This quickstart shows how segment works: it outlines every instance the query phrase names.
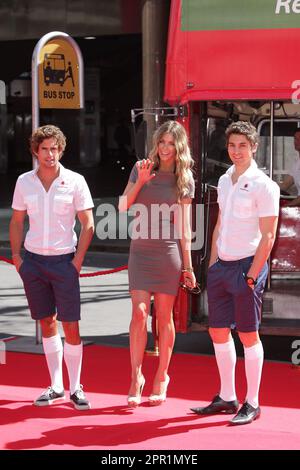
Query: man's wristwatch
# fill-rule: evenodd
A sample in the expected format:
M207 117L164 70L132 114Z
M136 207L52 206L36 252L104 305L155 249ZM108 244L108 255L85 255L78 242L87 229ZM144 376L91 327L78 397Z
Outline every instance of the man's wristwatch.
M253 287L251 286L256 286L257 282L258 281L253 278L253 277L246 275L244 275L244 277L248 286Z

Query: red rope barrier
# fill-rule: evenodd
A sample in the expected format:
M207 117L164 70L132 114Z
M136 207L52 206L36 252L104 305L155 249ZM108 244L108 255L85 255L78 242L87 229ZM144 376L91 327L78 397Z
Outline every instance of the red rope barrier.
M98 271L91 273L80 274L80 277L92 277L101 275L105 275L117 272L124 270L125 270L129 267L126 265L112 269L103 271Z
M124 270L125 270L129 267L126 265L124 265L122 266L108 270L98 271L91 273L80 274L80 277L93 277L97 276L110 274ZM0 260L13 265L13 261L5 257L0 256Z
M0 256L0 261L3 261L13 265L13 261L7 258Z

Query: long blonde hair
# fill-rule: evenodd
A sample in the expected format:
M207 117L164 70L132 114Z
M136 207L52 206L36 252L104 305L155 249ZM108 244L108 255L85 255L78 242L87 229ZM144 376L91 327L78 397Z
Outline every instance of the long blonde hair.
M175 171L177 188L178 200L188 196L191 190L191 186L193 183L193 175L191 169L193 166L194 162L191 156L190 149L188 143L188 138L185 129L179 122L169 120L164 123L154 132L153 139L153 146L149 154L149 158L155 163L154 170L158 169L160 165L160 159L158 153L158 145L164 134L169 133L173 136L176 151L175 166Z

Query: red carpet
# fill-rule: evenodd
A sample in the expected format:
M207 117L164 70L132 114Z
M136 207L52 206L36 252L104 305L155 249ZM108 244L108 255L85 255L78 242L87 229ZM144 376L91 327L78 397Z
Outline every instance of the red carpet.
M0 423L1 427L0 449L48 449L97 450L200 449L300 449L300 443L300 371L285 363L266 362L264 368L261 395L262 417L250 425L233 427L228 426L228 416L199 417L189 412L189 407L208 403L218 389L218 376L214 357L183 354L174 354L170 369L171 380L166 403L158 407L148 407L147 398L151 391L151 383L157 361L156 357L145 357L144 373L146 377L143 404L136 410L127 409L126 398L130 376L129 353L128 349L97 346L85 346L82 381L93 408L86 412L75 411L68 402L43 408L33 407L32 402L49 383L44 356L19 353L7 353L7 365L0 365ZM242 401L245 395L244 362L240 360L237 366L238 397Z

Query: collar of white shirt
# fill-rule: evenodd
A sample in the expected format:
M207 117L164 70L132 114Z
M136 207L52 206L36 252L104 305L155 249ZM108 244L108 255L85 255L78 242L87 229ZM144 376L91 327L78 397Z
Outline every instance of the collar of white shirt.
M244 173L240 175L238 179L246 177L247 178L251 178L251 176L254 176L258 168L256 161L252 158L252 159L251 163L249 167ZM235 165L232 165L226 172L226 174L230 177L231 177L235 170Z
M58 184L64 184L65 182L64 180L68 179L68 174L66 169L60 162L59 165L59 174L55 181L56 182L55 186ZM38 173L39 167L38 165L34 170L33 172L33 176L34 178L38 178L37 171Z

